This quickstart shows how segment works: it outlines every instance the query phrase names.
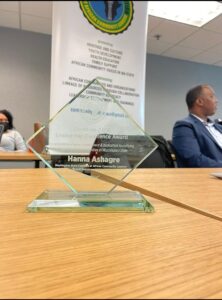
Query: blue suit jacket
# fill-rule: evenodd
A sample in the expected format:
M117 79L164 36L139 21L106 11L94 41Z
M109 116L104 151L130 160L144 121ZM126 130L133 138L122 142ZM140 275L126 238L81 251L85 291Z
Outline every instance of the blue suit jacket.
M175 149L177 159L178 167L222 167L222 150L213 137L202 122L190 114L188 117L182 120L176 122L173 129L173 134L172 143ZM222 125L216 124L215 123L215 127L222 133Z

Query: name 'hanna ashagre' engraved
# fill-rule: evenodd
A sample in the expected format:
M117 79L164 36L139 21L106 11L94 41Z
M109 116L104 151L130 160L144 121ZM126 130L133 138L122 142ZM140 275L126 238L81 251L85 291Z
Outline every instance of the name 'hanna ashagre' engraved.
M120 163L120 158L113 157L109 157L109 158L101 156L99 157L93 156L91 160L91 162L102 163L110 163L108 164L116 163ZM90 162L90 158L89 157L85 157L75 156L69 155L67 159L68 162L79 162L88 163Z

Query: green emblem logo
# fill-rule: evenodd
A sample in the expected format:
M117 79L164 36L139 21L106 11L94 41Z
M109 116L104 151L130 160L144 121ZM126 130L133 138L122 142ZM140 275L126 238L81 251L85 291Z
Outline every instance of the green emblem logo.
M88 21L97 29L103 32L110 34L117 34L121 33L126 30L130 25L132 21L133 17L133 1L79 1L81 10Z

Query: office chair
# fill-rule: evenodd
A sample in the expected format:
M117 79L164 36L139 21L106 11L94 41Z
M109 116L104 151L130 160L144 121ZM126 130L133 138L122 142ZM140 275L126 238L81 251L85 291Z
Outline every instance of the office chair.
M36 137L32 139L29 143L32 147L33 149L39 153L41 153L44 148L46 144L46 137L44 131L44 130L40 132ZM37 132L42 126L43 125L39 122L35 122L37 123L34 123L34 132Z
M176 157L176 151L172 143L172 140L167 140L167 142L170 148L171 154L172 160L173 158L174 166L177 167L178 167Z
M175 153L170 143L162 136L156 135L150 137L158 144L158 148L139 165L138 168L173 168L177 167Z

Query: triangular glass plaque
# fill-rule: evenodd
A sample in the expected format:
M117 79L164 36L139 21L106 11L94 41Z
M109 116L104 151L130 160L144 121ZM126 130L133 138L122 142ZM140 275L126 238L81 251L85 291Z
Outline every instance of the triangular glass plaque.
M142 211L149 212L153 211L153 207L140 193L126 190L120 190L119 185L134 169L156 149L157 145L131 117L128 113L101 83L99 79L94 79L86 86L72 99L57 112L51 119L29 138L27 142L28 147L32 151L43 161L45 165L51 169L66 186L69 190L45 191L36 199L28 205L28 211L35 212L44 210L45 211ZM75 178L76 171L86 175L84 187L79 190L78 183ZM112 179L104 187L101 191L101 180L105 180L107 176ZM100 182L100 188L96 191L96 184L91 184L96 180Z

